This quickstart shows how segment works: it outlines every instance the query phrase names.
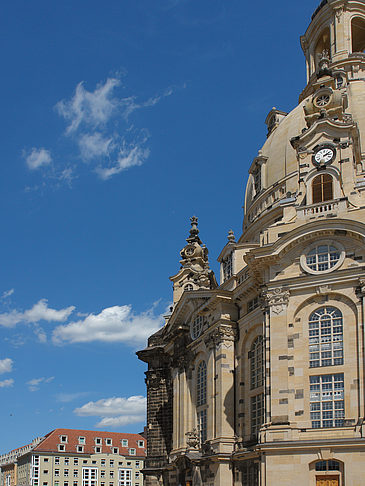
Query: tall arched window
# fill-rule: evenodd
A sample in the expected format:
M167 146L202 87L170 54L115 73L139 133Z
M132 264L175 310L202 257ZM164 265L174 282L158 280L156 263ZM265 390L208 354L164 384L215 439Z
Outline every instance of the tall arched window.
M319 62L324 54L325 54L330 57L330 31L328 27L323 30L323 31L319 37L315 48L315 59L316 69L318 66Z
M253 343L249 352L250 366L250 388L255 391L250 393L250 406L251 428L251 437L257 437L261 425L264 421L264 394L262 393L263 379L263 336L258 336Z
M359 17L355 17L351 23L352 45L352 53L359 52L364 52L365 48L365 19Z
M315 367L337 365L343 365L343 319L341 311L334 307L327 306L318 309L311 314L309 318L309 357L310 367Z
M250 353L250 385L251 389L257 388L263 385L263 337L259 335L255 340L252 345Z
M198 427L200 438L201 443L204 443L207 439L207 409L206 405L207 401L207 367L205 361L201 361L198 366L197 371L196 392L197 394L196 399L197 415Z
M322 173L317 176L313 179L312 186L312 200L313 204L320 203L320 202L329 201L333 199L333 180L332 176L327 173Z

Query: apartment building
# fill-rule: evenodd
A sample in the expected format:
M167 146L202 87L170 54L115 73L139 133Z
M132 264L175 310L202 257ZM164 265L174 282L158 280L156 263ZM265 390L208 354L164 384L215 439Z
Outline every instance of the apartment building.
M142 468L145 456L146 441L142 435L111 432L107 432L67 429L55 429L45 436L39 444L31 450L17 458L16 481L16 486L143 486ZM14 486L5 484L2 486ZM5 465L1 468L9 467Z

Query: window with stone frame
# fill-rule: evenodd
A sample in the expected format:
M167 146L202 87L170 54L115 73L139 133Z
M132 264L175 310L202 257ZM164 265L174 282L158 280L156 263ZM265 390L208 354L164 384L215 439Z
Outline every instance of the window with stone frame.
M254 181L254 185L255 195L259 194L262 188L261 168L261 166L260 164L256 164L252 172L253 179Z
M251 390L259 387L263 385L263 336L258 336L254 341L252 345L249 353L250 367L250 386Z
M324 366L343 365L343 319L341 311L335 307L327 306L318 309L311 314L309 318L309 365L311 368Z
M261 393L250 397L250 404L251 428L250 432L252 437L257 437L259 432L260 428L264 421L264 395L265 394Z
M333 198L333 180L332 176L327 173L322 173L314 178L312 184L312 203L314 204L332 200Z
M196 397L197 417L198 429L201 443L204 443L207 439L207 367L205 361L201 361L197 367L196 382Z
M342 427L344 424L345 411L344 410L344 373L333 374L314 376L310 376L310 417L313 428L323 428Z

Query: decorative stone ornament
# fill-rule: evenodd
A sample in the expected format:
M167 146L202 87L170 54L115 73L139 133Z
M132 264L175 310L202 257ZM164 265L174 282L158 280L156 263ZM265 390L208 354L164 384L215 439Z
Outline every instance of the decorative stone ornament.
M287 289L283 289L282 287L278 287L278 288L264 292L263 291L263 295L265 299L267 304L271 309L274 314L281 314L286 308L288 304L290 295L290 291Z

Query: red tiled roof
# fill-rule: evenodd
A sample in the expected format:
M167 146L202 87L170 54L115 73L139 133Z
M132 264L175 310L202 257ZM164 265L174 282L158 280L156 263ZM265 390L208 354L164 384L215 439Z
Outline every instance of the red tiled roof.
M60 436L67 436L67 443L65 443L65 451L61 454L83 454L77 452L77 447L79 444L79 437L85 437L84 454L95 454L95 446L101 447L101 453L112 453L112 448L115 447L119 448L119 454L125 456L130 456L129 449L133 448L137 451L135 457L145 457L146 439L139 434L135 434L112 432L107 432L73 429L55 429L45 436L44 440L40 444L34 448L34 451L43 452L59 452L58 445L61 444ZM128 447L122 447L121 439L128 439ZM102 444L95 444L95 438L102 438ZM106 445L105 439L112 439L112 445ZM144 447L138 447L138 441L143 441Z

